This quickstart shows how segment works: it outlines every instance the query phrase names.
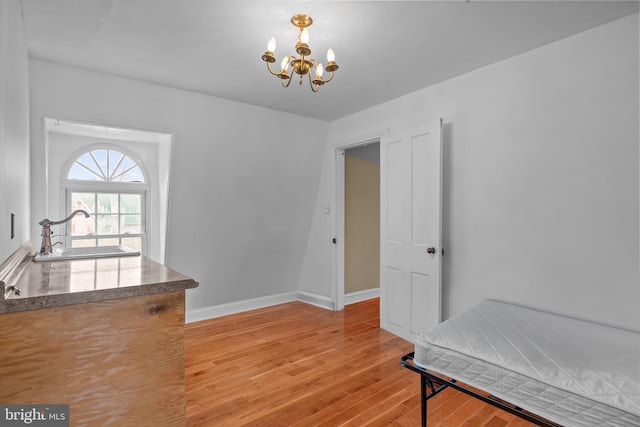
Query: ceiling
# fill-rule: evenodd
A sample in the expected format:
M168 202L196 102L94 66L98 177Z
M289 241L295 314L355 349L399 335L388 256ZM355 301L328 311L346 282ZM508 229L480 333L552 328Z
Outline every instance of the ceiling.
M333 120L582 31L638 11L638 1L309 1L288 2L220 0L21 0L29 53L33 57L156 83L324 120ZM312 94L307 81L301 88L295 80L288 89L283 89L278 78L269 74L261 58L270 37L275 36L277 65L285 54L292 54L298 31L288 20L296 13L306 13L315 20L309 31L312 56L326 64L326 48L333 48L339 68L333 80Z

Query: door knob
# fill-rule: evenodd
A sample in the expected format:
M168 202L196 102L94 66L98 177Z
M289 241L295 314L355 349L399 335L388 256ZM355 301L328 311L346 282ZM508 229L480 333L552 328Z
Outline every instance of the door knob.
M433 247L427 248L426 252L430 254L434 254L436 253L436 249Z

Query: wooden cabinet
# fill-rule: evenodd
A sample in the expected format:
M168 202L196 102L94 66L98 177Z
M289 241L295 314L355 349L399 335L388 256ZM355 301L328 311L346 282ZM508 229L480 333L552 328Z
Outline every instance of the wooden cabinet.
M133 425L138 426L185 426L184 323L184 290L172 292L32 310L0 314L0 401L4 404L69 404L71 426Z

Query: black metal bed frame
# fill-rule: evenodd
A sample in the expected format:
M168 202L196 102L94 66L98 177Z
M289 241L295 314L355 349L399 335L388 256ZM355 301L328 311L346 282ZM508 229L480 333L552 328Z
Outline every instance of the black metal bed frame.
M417 365L414 361L414 351L402 357L402 366L420 374L421 404L421 413L422 427L427 427L427 400L439 393L448 387L451 387L475 398L499 408L517 416L540 426L549 427L562 427L561 425L550 421L510 403L491 395L483 395L467 387L463 384L452 378L446 378L437 373L425 369Z

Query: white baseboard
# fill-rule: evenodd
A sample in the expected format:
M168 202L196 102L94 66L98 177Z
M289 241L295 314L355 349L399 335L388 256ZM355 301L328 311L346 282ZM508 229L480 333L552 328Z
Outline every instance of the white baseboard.
M187 323L195 322L219 317L271 306L298 300L296 292L288 292L279 294L245 300L223 304L201 308L186 310L185 321Z
M186 310L185 317L185 322L190 323L219 317L267 307L294 301L300 301L330 310L334 310L334 304L329 297L324 296L301 291L297 292L290 292L234 302L201 308Z
M323 308L328 309L333 311L335 309L335 305L331 298L326 296L319 295L303 291L297 291L297 298L299 301L314 305Z
M344 295L344 304L347 305L363 301L370 299L380 297L380 288L375 288L373 289L369 289L355 292Z

